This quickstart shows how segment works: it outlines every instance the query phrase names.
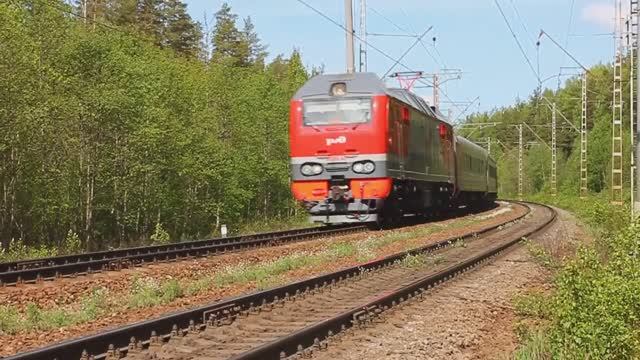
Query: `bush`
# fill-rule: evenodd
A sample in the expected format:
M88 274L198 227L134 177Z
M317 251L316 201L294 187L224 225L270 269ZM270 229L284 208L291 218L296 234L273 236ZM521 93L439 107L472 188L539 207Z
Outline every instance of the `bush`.
M612 247L618 248L611 252L609 260L606 264L594 249L582 249L577 259L570 263L559 275L556 282L557 292L553 300L552 315L553 321L551 334L554 357L571 359L584 358L611 359L629 359L638 357L640 348L640 264L637 258L638 245L637 241L640 234L636 233L631 236L636 239L635 249L625 249L630 251L620 251L628 242L630 234L629 230L612 242ZM638 230L637 225L629 228Z
M514 356L519 359L634 359L640 357L640 223L629 224L629 208L610 205L605 196L591 196L587 200L562 196L554 198L535 198L541 202L548 203L571 210L588 225L593 234L597 239L596 243L583 245L578 251L575 258L563 264L555 278L555 291L549 300L529 298L516 299L515 305L518 314L530 318L544 319L544 331L540 329L524 339L524 343ZM541 355L541 350L547 353Z
M82 252L82 244L80 239L77 233L72 230L69 230L63 242L62 247L65 253L70 254L76 254Z
M20 330L21 326L21 319L20 315L15 307L3 305L0 305L0 335L7 334L14 334Z
M4 262L28 259L51 257L59 254L58 248L43 245L39 246L27 246L22 239L17 239L19 240L12 239L6 249L0 246L0 261Z
M154 232L151 236L150 238L153 244L156 245L163 245L170 244L171 242L170 236L168 232L163 228L162 224L158 222L155 227L155 231Z

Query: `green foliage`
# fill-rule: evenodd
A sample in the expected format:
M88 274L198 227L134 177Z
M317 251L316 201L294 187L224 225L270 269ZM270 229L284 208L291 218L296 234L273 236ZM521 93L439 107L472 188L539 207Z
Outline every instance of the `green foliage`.
M171 243L170 235L164 230L161 223L157 223L155 227L155 231L154 232L151 236L150 238L153 244L158 245L163 245Z
M424 265L427 259L427 257L423 255L406 255L400 262L400 264L404 267L415 268L420 267Z
M548 318L550 309L549 308L549 300L548 296L541 292L532 292L517 296L513 301L516 314L522 316L539 318L543 319Z
M184 293L188 296L192 296L198 294L207 290L213 286L213 280L210 276L206 276L189 283L185 287Z
M459 238L453 243L452 247L457 248L465 248L468 246L463 238Z
M541 245L530 241L528 239L524 239L524 244L526 245L527 249L531 255L537 262L545 267L550 268L557 268L559 265L558 261Z
M21 329L22 325L22 320L19 313L15 307L4 305L0 305L0 334L15 334Z
M553 359L550 355L550 345L549 338L543 330L541 330L531 333L522 334L521 341L524 345L519 347L513 354L513 359L518 360L549 360Z
M142 308L155 306L161 304L166 304L184 296L185 292L179 281L175 279L171 279L165 282L161 282L153 278L136 278L133 283L131 294L128 300L128 306L131 308ZM194 293L193 287L189 290Z
M13 334L30 331L39 330L52 330L67 326L88 322L97 319L109 310L109 306L106 300L107 296L106 291L99 289L95 289L91 295L81 301L79 307L56 307L49 309L43 309L32 303L28 303L24 312L19 312L14 306L0 306L0 334Z
M70 229L65 238L60 245L48 245L44 244L33 246L26 245L24 241L12 239L5 248L0 247L0 261L3 262L50 257L66 254L82 253L82 243L78 235Z
M329 252L336 258L340 258L354 256L357 252L357 247L353 243L345 242L339 242L337 243L333 243L329 248Z
M249 49L239 63L218 59L215 48L211 62L200 47L193 48L198 26L185 14L182 0L151 0L89 1L90 17L120 27L122 32L65 15L60 9L73 10L60 0L0 1L0 183L6 194L0 198L0 241L4 259L136 245L151 237L160 222L170 239L182 240L206 237L221 223L240 230L244 224L286 222L302 213L290 196L288 158L288 101L308 76L298 53L277 57L274 64L264 64L265 49L249 19L237 35ZM235 27L236 17L227 6L223 18L234 21L218 27ZM238 45L232 37L218 43L221 47ZM13 238L22 240L28 251L10 243ZM69 229L75 229L77 236L69 236Z
M640 299L640 267L634 255L635 263L631 262L628 254L621 254L614 250L614 256L605 264L595 251L588 249L580 251L578 258L567 266L560 274L556 282L558 290L553 303L552 347L555 357L568 359L581 358L616 359L629 359L637 357L640 349L640 331L638 324L640 313L639 303ZM634 250L638 250L637 243Z
M58 248L51 246L44 245L34 246L28 246L20 239L17 240L11 239L6 248L0 248L0 261L4 262L15 261L25 259L31 259L55 256L59 254Z
M290 271L313 265L321 264L325 258L320 254L315 254L309 255L307 254L297 253L292 255L286 256L270 262L250 265L245 265L235 266L228 269L223 273L218 275L213 279L216 286L226 286L232 284L242 284L254 282L262 282L272 277L276 277Z
M80 239L77 233L72 230L69 230L66 236L62 245L63 248L66 254L76 254L82 252L82 244Z
M190 57L194 57L199 54L202 32L198 23L193 21L186 10L186 4L181 0L77 0L73 10L82 16L86 15L88 25L92 28L99 26L119 27L123 31L135 31L158 46L173 49L176 53Z
M573 209L583 221L587 223L599 239L595 243L583 245L575 258L563 264L556 277L553 295L548 301L538 295L515 300L516 311L524 317L548 319L547 336L537 335L533 338L526 338L524 345L517 354L543 351L543 357L516 357L523 358L583 359L636 359L640 353L640 223L629 224L628 209L609 205L605 195L581 200L561 196L554 200L557 205Z
M529 196L531 200L555 206L569 210L578 216L590 229L599 238L609 238L628 226L630 219L630 211L628 205L624 206L611 205L608 193L590 195L585 200L573 195L563 194L553 197L546 194L539 194L535 196Z

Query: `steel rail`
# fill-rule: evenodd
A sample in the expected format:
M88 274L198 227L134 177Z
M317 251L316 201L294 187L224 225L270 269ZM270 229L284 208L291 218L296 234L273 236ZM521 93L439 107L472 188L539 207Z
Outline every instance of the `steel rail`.
M60 277L98 272L109 270L117 270L162 261L172 261L191 257L216 255L238 250L312 239L319 237L352 233L367 230L364 225L351 225L326 228L316 227L232 237L211 239L173 244L131 248L31 260L20 261L0 264L0 285L13 285L44 280L52 280Z
M180 259L201 256L208 256L256 247L281 244L307 240L324 236L347 234L366 230L362 224L348 224L322 228L314 227L223 238L217 238L172 244L137 247L36 259L0 263L0 286L33 283L65 277L74 276L133 267L163 261L175 261ZM450 216L463 216L471 213L470 209L458 209L450 212ZM410 225L418 223L415 219L407 218L400 226Z
M168 341L173 336L184 335L190 332L200 331L208 326L214 326L248 312L260 306L276 304L297 294L313 291L327 285L358 276L363 273L389 266L410 255L429 253L452 245L459 240L471 239L479 235L499 230L506 224L520 220L532 212L529 206L528 211L515 219L462 236L452 237L434 244L407 251L373 261L319 276L251 294L243 295L215 303L106 331L102 333L69 340L38 349L10 356L4 360L19 360L86 359L90 357L95 360L122 357L130 350L146 348L151 345ZM307 344L303 341L298 344ZM334 323L330 321L324 323Z
M384 311L414 297L419 296L431 288L479 266L519 243L522 239L540 232L557 219L557 213L552 208L545 205L535 204L549 210L551 215L545 222L535 227L523 236L510 240L483 253L453 265L436 273L410 283L367 303L344 312L334 317L304 328L259 347L234 357L229 360L266 360L271 359L276 360L294 356L303 357L309 356L313 350L326 346L326 341L335 335L351 327L369 322Z

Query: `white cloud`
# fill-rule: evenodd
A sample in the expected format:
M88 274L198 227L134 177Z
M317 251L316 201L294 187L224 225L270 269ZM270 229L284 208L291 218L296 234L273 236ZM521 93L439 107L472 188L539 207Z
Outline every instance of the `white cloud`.
M601 27L611 31L614 31L615 19L615 6L610 2L600 2L596 3L592 3L583 8L582 13L582 19L587 22ZM626 16L629 12L627 3L623 1L623 16Z

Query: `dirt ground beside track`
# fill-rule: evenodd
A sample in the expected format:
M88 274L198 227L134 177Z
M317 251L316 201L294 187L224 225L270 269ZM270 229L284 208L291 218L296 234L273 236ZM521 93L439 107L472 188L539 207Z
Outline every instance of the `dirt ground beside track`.
M337 359L387 359L394 360L453 359L457 360L484 359L509 359L519 343L514 329L516 317L511 302L515 296L534 290L549 290L551 273L534 261L526 247L520 246L489 264L429 292L423 299L392 310L367 329L354 330L347 335L329 344L328 350L315 353L314 359L330 360ZM588 241L588 236L574 216L562 210L558 210L558 220L543 233L529 240L542 245L554 256L570 255L579 242Z
M287 255L303 252L307 254L324 250L336 242L357 242L368 236L366 233L339 237L315 240L276 247L258 249L212 257L160 264L117 272L111 272L40 284L0 288L0 304L11 305L24 308L27 303L35 303L45 308L62 304L73 304L90 294L97 287L107 289L110 298L125 297L130 290L133 280L137 277L151 277L159 280L176 279L183 281L195 280L222 271L225 267L241 264L254 264L271 261ZM89 323L70 326L51 331L35 331L10 335L0 333L0 356L5 356L66 339L95 333L111 328L159 316L166 313L211 303L223 298L238 295L256 290L257 283L245 283L221 288L212 288L193 296L185 296L169 304L149 308L117 309ZM452 226L463 218L436 222L417 226L436 226L438 230L430 235L389 245L379 250L379 256L386 256L398 252L405 246L419 247L449 238L456 237L516 218L524 213L524 207L515 206L509 211L501 210L509 206L501 205L501 207L478 215L472 215L478 220L471 225L457 228ZM290 271L281 280L294 281L359 264L357 258L345 258L333 263ZM396 231L403 231L411 228L404 228Z

